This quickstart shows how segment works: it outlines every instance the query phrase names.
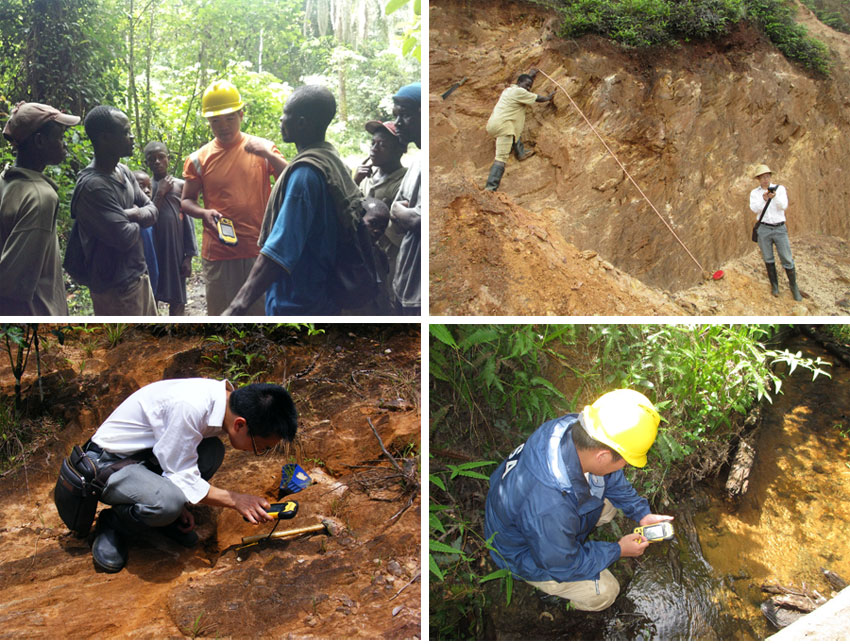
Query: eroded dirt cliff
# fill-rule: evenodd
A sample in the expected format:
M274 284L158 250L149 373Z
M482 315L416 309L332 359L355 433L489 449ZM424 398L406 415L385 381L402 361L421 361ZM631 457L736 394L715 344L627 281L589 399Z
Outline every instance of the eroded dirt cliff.
M241 563L232 547L245 536L262 532L263 527L249 525L234 511L195 506L200 544L188 550L160 536L141 537L131 545L128 566L118 574L99 573L93 566L88 541L72 537L53 506L52 492L60 462L72 445L86 440L119 402L140 386L161 378L206 375L210 361L202 358L201 337L161 337L131 331L117 348L52 347L43 358L48 409L65 421L36 442L23 467L0 478L0 636L4 639L167 639L188 637L251 639L406 639L420 636L420 499L415 487L389 464L368 424L370 418L386 445L415 479L419 437L419 328L386 329L355 327L269 351L269 381L288 382L299 412L299 437L287 454L274 452L262 458L233 449L225 438L226 459L212 481L220 487L275 498L283 462L300 462L316 483L294 497L299 503L299 514L278 529L305 527L327 516L343 527L336 537L317 535L290 542L275 542L241 552ZM7 396L11 377L7 369L0 369L0 387ZM24 379L32 393L34 366Z
M841 315L850 310L850 276L844 240L850 236L850 187L844 169L850 157L850 36L828 29L801 5L800 18L832 51L834 65L830 79L816 79L788 61L752 27L743 24L722 41L684 45L671 51L627 52L596 36L566 42L554 36L558 18L551 11L525 3L445 1L431 4L430 53L430 230L431 312L438 314L600 314ZM706 272L725 269L725 279L705 283L703 271L690 259L624 174L559 88L553 103L537 104L528 109L525 139L536 143L536 155L523 163L510 159L498 194L482 192L495 146L483 127L501 91L532 66L548 74L568 92ZM793 303L781 274L782 298L771 298L758 248L748 239L753 218L747 206L753 166L766 161L789 192L788 225L804 301ZM541 74L533 89L542 95L558 88ZM466 77L465 82L444 99L441 94Z

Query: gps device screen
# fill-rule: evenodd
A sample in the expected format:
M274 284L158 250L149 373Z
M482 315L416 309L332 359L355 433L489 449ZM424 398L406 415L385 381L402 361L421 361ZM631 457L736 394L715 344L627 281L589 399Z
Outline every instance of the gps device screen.
M649 526L644 528L643 533L645 537L649 540L654 540L661 539L665 536L665 532L662 524Z
M230 245L236 245L238 242L232 220L223 217L217 220L217 226L219 239L225 244Z

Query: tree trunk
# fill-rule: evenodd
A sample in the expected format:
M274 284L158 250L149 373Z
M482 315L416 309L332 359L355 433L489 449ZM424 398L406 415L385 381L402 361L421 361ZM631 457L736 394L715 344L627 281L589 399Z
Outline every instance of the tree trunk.
M262 67L263 47L263 43L264 29L265 28L261 27L259 35L258 61L258 73L262 73L263 69Z
M137 91L135 79L135 35L134 0L129 0L128 23L128 101L127 110L134 118L136 137L141 142L142 136Z
M339 90L339 118L342 123L346 123L348 119L347 108L346 83L344 62L342 62L338 70Z
M144 121L144 137L140 145L146 145L150 140L150 120L152 108L151 97L151 75L152 53L154 38L154 16L156 8L156 2L151 2L149 6L150 12L145 67L145 103L146 107Z

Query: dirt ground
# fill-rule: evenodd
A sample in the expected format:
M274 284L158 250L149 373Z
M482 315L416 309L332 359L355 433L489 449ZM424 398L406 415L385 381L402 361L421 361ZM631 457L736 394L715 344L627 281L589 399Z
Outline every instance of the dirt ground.
M850 292L847 250L850 190L840 169L847 164L850 37L825 26L798 2L798 19L829 48L834 64L829 79L815 78L783 57L754 27L744 24L722 39L645 52L628 51L594 35L566 41L557 36L558 14L534 3L503 0L496 2L441 0L430 5L430 312L444 315L847 315ZM533 66L562 84L701 265L693 262L628 180L559 87L539 75L532 90L545 95L556 89L555 101L529 107L523 138L537 153L522 163L510 158L498 193L482 191L493 157L493 139L484 132L487 119L502 90ZM784 271L780 271L781 298L772 298L758 247L748 239L754 218L747 208L748 194L755 184L747 172L757 162L766 162L789 191L788 228L804 301L796 304L790 296ZM724 269L725 279L707 282L704 276ZM446 98L442 94L463 80Z
M419 326L333 326L325 335L281 337L261 347L268 373L261 379L286 383L299 410L299 436L287 451L259 457L232 449L227 439L225 460L212 482L220 487L275 498L282 464L296 462L311 474L315 484L291 498L299 501L299 514L278 529L304 527L329 518L342 528L337 536L314 535L287 542L275 542L242 551L240 563L233 548L245 536L262 533L231 510L198 506L194 510L200 542L195 548L184 549L160 536L142 536L131 544L128 566L117 575L95 571L90 554L90 541L73 538L57 514L51 497L59 465L72 446L85 441L118 403L140 386L162 378L198 376L223 377L211 367L223 349L207 340L201 324L188 331L153 324L148 328L128 328L116 348L108 348L103 333L73 331L63 347L54 341L42 345L42 370L46 411L59 421L46 425L21 466L0 478L0 639L165 639L191 637L249 639L419 639L421 630L419 451L420 437L420 335ZM370 419L403 471L393 468L366 420ZM0 370L0 392L11 395L13 380L7 366ZM35 365L24 376L24 396L34 395ZM42 338L50 339L48 326L42 325ZM228 357L236 361L236 350L224 349Z

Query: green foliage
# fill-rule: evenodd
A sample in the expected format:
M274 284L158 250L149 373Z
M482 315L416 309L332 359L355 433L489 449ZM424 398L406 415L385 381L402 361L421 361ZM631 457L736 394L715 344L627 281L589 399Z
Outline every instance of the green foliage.
M113 0L5 0L0 5L0 39L3 55L0 59L0 85L8 98L0 100L0 112L6 112L19 98L46 103L79 114L101 102L107 101L119 94L119 73L123 42L117 27L120 15Z
M124 335L128 328L128 324L124 323L113 323L111 324L104 324L103 329L106 336L109 348L113 348L120 344Z
M402 46L402 54L405 56L412 56L421 62L421 0L413 0L413 13L415 17L412 25L405 31ZM408 0L389 0L386 6L386 14L390 15L411 2Z
M0 324L0 336L8 358L10 368L15 379L15 409L20 409L22 400L22 378L27 366L31 352L35 349L37 360L39 356L38 347L39 343L38 330L39 324L18 325L14 324ZM40 362L38 366L38 376L40 385Z
M570 327L486 325L435 325L430 326L431 340L430 363L432 407L437 411L431 417L432 427L442 422L453 424L463 419L460 424L466 426L472 435L478 436L482 428L503 427L511 422L517 430L526 431L535 427L545 419L555 415L555 406L565 401L563 394L541 374L541 362L549 355L555 355L552 343L563 335L573 333Z
M325 333L323 329L317 328L311 323L279 323L277 324L257 324L253 325L233 324L226 325L219 334L211 335L205 339L202 359L209 364L207 375L227 379L237 386L241 386L262 381L269 373L267 369L271 363L272 354L270 348L280 343L284 335L299 335L304 334L309 337Z
M573 38L589 33L596 33L612 39L628 47L643 48L655 46L670 46L681 41L708 39L727 34L733 26L748 17L754 21L770 39L788 58L821 75L828 75L830 66L828 50L823 43L809 36L805 27L795 22L793 7L784 0L696 0L689 2L673 0L555 0L554 5L562 18L561 37ZM836 14L829 19L836 21L841 18ZM540 0L544 4L550 4L548 0Z
M765 344L777 328L773 325L591 325L583 328L582 340L598 361L600 378L591 399L611 388L630 387L640 390L653 400L663 419L662 430L650 452L648 466L640 470L629 470L629 475L640 492L649 496L659 495L665 499L672 481L697 480L717 470L725 461L714 454L739 431L736 420L744 417L752 406L763 399L772 402L772 396L780 392L783 379L799 367L811 370L814 377L828 374L821 368L826 364L818 358L809 359L787 351L767 348ZM782 363L788 368L781 373L775 368Z
M459 485L458 477L481 490L481 480L487 481L490 476L475 470L497 464L494 460L448 465L449 472L430 473L429 536L429 569L433 582L429 584L432 639L457 638L461 632L471 639L479 639L483 631L483 615L490 600L481 585L498 579L505 594L506 605L510 603L513 589L513 577L509 570L499 569L488 574L478 562L492 547L492 538L484 541L479 528L481 508L470 507L464 502L468 497L467 490Z
M802 0L803 4L815 13L816 17L822 22L828 26L838 31L845 33L850 33L850 6L842 0Z
M790 59L799 62L805 67L822 75L828 75L830 68L829 52L825 44L815 38L809 37L807 29L794 21L794 8L782 0L747 0L749 16L754 20L783 54Z

